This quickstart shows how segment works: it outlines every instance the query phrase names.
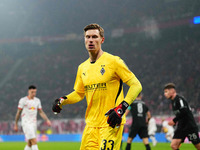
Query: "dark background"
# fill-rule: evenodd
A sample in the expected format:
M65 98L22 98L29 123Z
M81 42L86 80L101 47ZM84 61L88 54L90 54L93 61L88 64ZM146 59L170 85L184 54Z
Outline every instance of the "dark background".
M105 42L103 45L103 50L112 54L120 56L134 73L141 82L143 86L144 100L149 107L153 115L172 115L170 101L165 99L163 95L163 85L168 82L174 82L177 86L178 93L183 94L190 104L196 117L200 111L200 24L193 24L193 17L200 15L200 1L196 0L191 1L185 0L128 0L124 1L118 0L61 0L57 1L53 0L29 0L31 1L23 0L19 1L15 0L1 0L0 3L0 121L14 120L17 109L18 102L20 98L27 95L28 86L31 84L37 85L38 91L37 96L41 99L43 108L49 118L84 118L86 104L85 100L71 106L67 106L59 116L52 115L51 104L56 98L72 92L78 66L82 62L88 58L88 54L84 46L83 35L83 29L87 24L94 23L100 24L105 29ZM127 91L127 86L125 86L125 95Z

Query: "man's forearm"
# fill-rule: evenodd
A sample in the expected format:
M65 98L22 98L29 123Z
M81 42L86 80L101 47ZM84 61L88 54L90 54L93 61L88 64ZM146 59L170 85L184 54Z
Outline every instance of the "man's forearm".
M129 86L130 86L127 94L125 98L125 100L129 105L135 100L138 95L142 90L142 86L138 79L135 77L134 77L127 82L125 83Z
M76 103L82 100L83 99L85 94L83 93L78 93L75 91L73 91L73 92L65 96L66 97L61 103L61 105L72 104Z
M15 124L17 124L19 119L19 116L16 116L15 119Z
M45 113L41 110L40 115L45 121L48 121L49 120Z
M15 117L15 124L17 124L20 117L21 112L22 111L18 109Z

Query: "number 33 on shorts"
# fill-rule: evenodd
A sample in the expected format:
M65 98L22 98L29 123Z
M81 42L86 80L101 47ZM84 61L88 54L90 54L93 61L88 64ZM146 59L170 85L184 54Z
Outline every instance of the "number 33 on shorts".
M101 150L113 150L114 145L114 141L112 140L108 140L108 141L104 139L102 142L101 146Z

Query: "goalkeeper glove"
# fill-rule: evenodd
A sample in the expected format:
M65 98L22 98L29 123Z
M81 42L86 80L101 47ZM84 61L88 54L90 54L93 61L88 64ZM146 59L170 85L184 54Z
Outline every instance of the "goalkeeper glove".
M52 104L52 111L55 113L60 113L60 112L62 109L60 107L61 102L65 99L67 99L67 97L65 96L61 97L60 98L55 100Z
M113 128L116 126L119 126L121 123L123 114L124 114L129 105L126 101L122 101L118 106L114 108L109 110L105 115L108 116L107 122L109 125L110 126Z

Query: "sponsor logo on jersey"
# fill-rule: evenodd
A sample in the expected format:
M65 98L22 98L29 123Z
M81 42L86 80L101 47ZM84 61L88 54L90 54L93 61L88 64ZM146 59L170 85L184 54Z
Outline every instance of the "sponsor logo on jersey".
M139 113L136 115L139 117L143 117L143 114Z
M31 106L33 107L28 108L31 110L35 110L35 107Z
M84 86L85 91L99 90L103 90L108 89L106 87L106 83L98 83L96 84L88 85Z

